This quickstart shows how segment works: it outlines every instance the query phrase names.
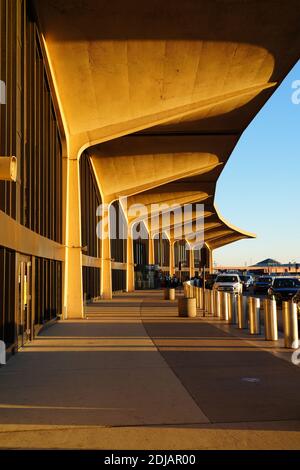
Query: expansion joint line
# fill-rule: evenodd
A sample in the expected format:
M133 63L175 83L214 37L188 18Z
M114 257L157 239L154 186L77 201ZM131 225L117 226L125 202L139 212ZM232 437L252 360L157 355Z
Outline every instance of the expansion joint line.
M198 404L195 398L182 381L179 375L177 374L175 369L170 365L168 363L161 351L159 347L155 343L155 342L148 332L146 327L143 321L142 313L144 301L144 299L142 299L139 309L141 321L142 324L146 333L154 347L158 353L168 369L170 369L190 398L195 404L196 407L204 414L203 410L201 408ZM209 419L207 415L205 415L209 423L212 424L211 420Z

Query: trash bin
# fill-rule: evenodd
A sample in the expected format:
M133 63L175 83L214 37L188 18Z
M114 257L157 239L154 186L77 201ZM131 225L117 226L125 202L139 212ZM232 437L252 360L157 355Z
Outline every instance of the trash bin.
M247 298L241 294L238 294L237 299L237 312L238 328L241 329L246 329L247 327Z
M196 304L196 299L194 298L190 298L180 297L178 300L178 315L184 317L188 317L193 318L191 317L196 317L197 313Z

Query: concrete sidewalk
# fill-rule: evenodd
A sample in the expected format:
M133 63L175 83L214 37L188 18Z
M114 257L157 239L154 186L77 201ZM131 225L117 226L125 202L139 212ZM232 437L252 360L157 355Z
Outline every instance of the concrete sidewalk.
M0 368L0 448L12 448L165 449L224 449L300 448L300 368L271 354L265 349L266 343L240 333L234 328L212 319L188 319L178 318L175 303L162 300L162 292L142 292L116 296L112 302L100 302L86 308L86 320L61 322L44 331L37 339L9 361L6 367Z

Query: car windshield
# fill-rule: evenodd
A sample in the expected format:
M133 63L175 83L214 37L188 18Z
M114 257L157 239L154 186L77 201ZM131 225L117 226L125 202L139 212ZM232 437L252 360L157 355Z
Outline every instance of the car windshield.
M257 282L266 283L271 283L272 281L272 279L270 278L259 278Z
M275 279L273 285L273 287L278 288L298 288L300 287L300 283L299 279L295 278L294 279L290 278L288 279Z
M238 282L238 280L239 280L237 276L218 276L217 281L217 282L228 283Z

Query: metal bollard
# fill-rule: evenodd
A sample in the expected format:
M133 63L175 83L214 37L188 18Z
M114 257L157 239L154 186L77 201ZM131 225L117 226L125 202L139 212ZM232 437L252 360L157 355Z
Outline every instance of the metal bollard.
M212 289L211 292L211 305L212 315L215 316L216 299L215 301L215 299L216 293L214 289Z
M236 297L234 293L229 293L228 296L228 311L229 323L234 324L238 323L237 322L236 305Z
M264 325L265 335L266 337L268 326L268 321L267 323L266 319L268 316L269 300L270 299L264 299L263 302L264 321Z
M229 300L228 296L229 294L225 292L223 292L221 298L221 319L227 321L229 320L229 315L228 304Z
M221 291L219 291L219 305L220 319L223 319L223 292Z
M211 302L210 291L207 289L205 289L205 313L210 314L211 312Z
M260 334L260 299L258 298L249 297L248 300L249 323L250 334Z
M199 289L197 286L195 289L196 306L196 308L199 308L200 307L199 296Z
M221 305L220 292L217 290L215 290L214 301L215 301L214 312L214 316L220 318L221 316Z
M201 314L204 318L205 314L205 288L202 287L201 290L202 294L200 294L200 304Z
M210 301L211 313L214 317L215 313L215 303L214 298L215 296L213 288L210 292Z
M203 289L199 287L197 287L195 288L196 292L196 304L197 308L201 309L202 311L203 307Z
M194 286L192 287L193 297L194 298L196 299L196 294L197 288L198 287Z
M237 299L237 315L238 327L239 329L243 329L247 328L247 298L242 295L243 294L238 294Z
M190 298L192 297L191 286L187 283L185 284L184 285L184 297L186 298Z
M204 306L203 298L204 294L204 290L203 288L199 288L199 308L203 310Z
M228 321L231 325L233 322L232 322L233 300L233 295L232 293L228 293Z
M276 302L275 300L265 299L264 304L265 318L264 316L265 326L265 339L270 341L274 341L278 340L277 314L277 307Z
M284 301L282 305L283 324L284 336L284 344L286 348L298 349L299 345L298 328L297 307L297 303Z

